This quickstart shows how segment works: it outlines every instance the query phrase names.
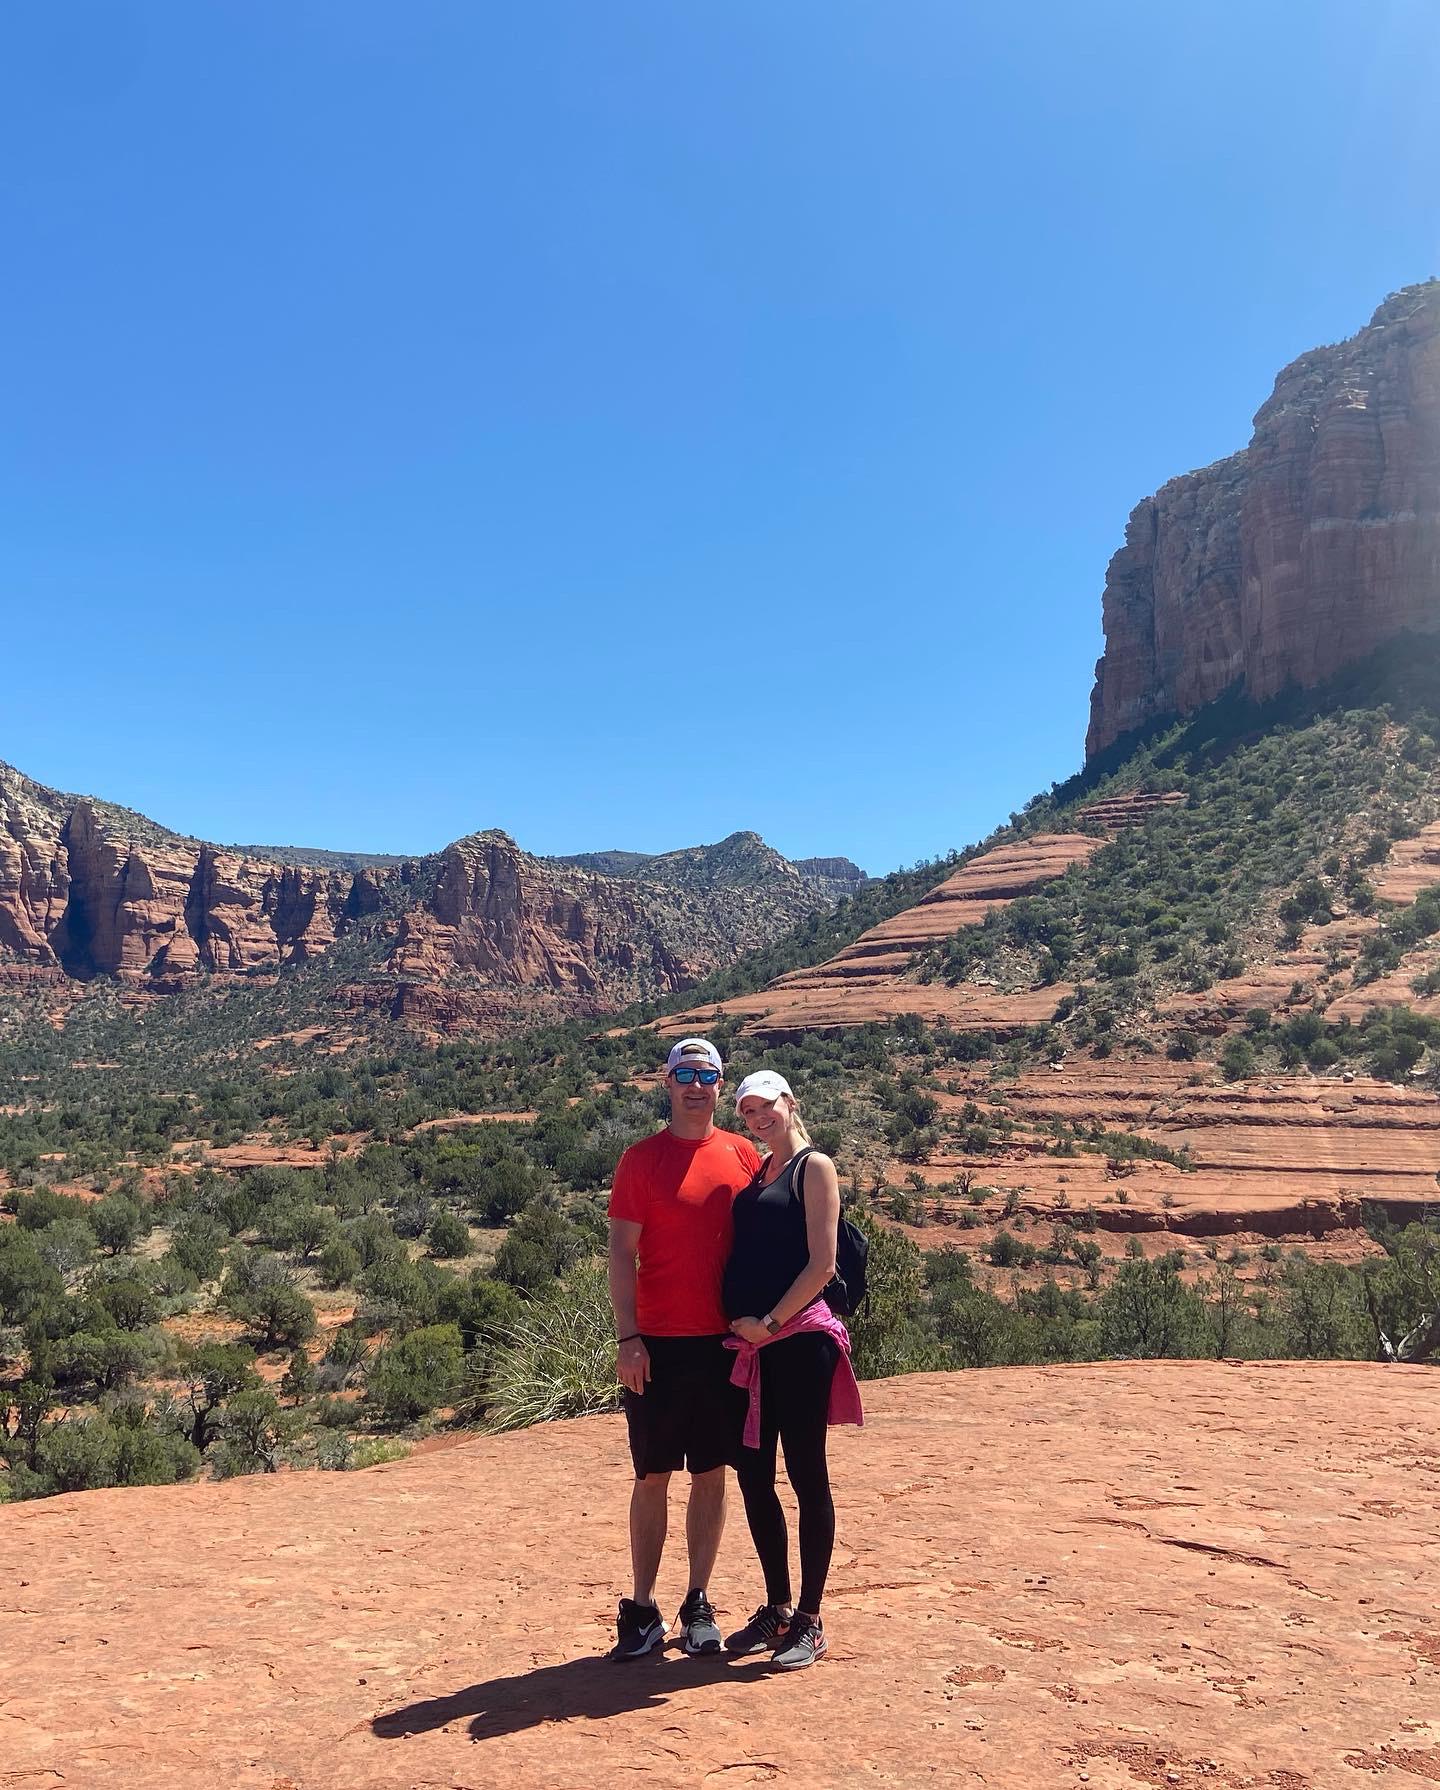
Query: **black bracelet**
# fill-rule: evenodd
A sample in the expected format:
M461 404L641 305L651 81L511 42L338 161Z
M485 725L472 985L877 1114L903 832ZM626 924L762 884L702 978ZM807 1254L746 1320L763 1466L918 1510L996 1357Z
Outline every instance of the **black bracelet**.
M617 1346L632 1340L639 1340L642 1334L637 1332L617 1339Z

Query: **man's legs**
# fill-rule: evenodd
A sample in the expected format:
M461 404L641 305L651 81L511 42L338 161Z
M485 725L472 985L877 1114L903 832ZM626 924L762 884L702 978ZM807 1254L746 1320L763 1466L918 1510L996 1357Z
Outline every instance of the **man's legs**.
M667 1509L670 1472L648 1474L634 1481L630 1509L630 1532L633 1580L633 1601L646 1607L655 1605L655 1588L667 1530ZM723 1520L723 1490L722 1486L722 1524Z
M715 1565L724 1528L726 1509L726 1468L721 1466L709 1471L692 1474L686 1518L686 1533L689 1563L689 1587L707 1589Z

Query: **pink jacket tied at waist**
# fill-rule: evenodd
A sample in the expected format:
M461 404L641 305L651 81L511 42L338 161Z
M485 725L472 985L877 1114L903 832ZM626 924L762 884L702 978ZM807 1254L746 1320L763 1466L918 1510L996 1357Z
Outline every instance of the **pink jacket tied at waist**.
M840 1351L831 1383L827 1413L828 1425L850 1424L863 1427L864 1420L859 1388L851 1361L851 1342L845 1325L822 1298L788 1320L774 1335L758 1345L732 1336L724 1344L738 1353L730 1382L748 1391L748 1405L743 1434L744 1446L758 1449L761 1435L761 1382L759 1350L783 1339L806 1332L821 1332L831 1337Z

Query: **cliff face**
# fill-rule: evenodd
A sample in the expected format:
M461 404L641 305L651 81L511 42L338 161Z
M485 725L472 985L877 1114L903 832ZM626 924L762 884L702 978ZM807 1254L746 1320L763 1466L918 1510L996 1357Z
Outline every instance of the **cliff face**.
M357 899L358 875L260 862L173 834L84 799L66 798L0 766L0 959L82 980L108 975L128 987L155 993L171 992L198 980L202 972L245 972L300 962L326 948Z
M1291 684L1315 685L1401 631L1440 629L1440 281L1397 292L1382 304L1367 327L1346 343L1305 354L1280 374L1270 400L1257 412L1250 447L1212 466L1173 480L1131 513L1124 545L1109 565L1103 601L1105 652L1097 666L1087 746L1089 756L1152 719L1197 709L1236 683L1260 700Z
M300 968L326 955L338 937L358 926L366 928L369 977L344 991L348 1002L440 1029L499 1028L539 1016L597 1013L682 988L783 932L834 898L752 834L659 857L603 853L627 862L621 874L605 874L590 863L532 858L501 832L473 834L421 864L383 860L362 863L326 853L317 864L270 860L173 834L127 811L47 789L0 764L0 984L111 978L139 997L174 993L209 976L236 977Z
M486 832L455 842L440 855L432 898L405 911L387 972L399 979L395 1011L446 1030L468 1023L491 1025L526 1002L528 991L542 991L547 1008L566 1013L599 1012L687 987L744 952L767 942L829 902L763 843L737 857L716 846L645 861L645 872L605 875L579 864L525 855L505 833ZM708 853L713 876L701 875Z

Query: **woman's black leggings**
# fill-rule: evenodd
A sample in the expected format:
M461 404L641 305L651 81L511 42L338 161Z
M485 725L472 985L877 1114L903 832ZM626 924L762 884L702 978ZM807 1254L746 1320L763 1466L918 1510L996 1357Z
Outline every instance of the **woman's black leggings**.
M783 1452L786 1471L799 1505L800 1610L818 1615L833 1550L835 1522L826 1455L829 1395L839 1350L833 1339L819 1332L803 1332L759 1347L761 1379L761 1437L759 1449L742 1448L737 1475L744 1500L748 1524L765 1579L767 1602L784 1605L792 1599L785 1515L775 1489L777 1441Z

